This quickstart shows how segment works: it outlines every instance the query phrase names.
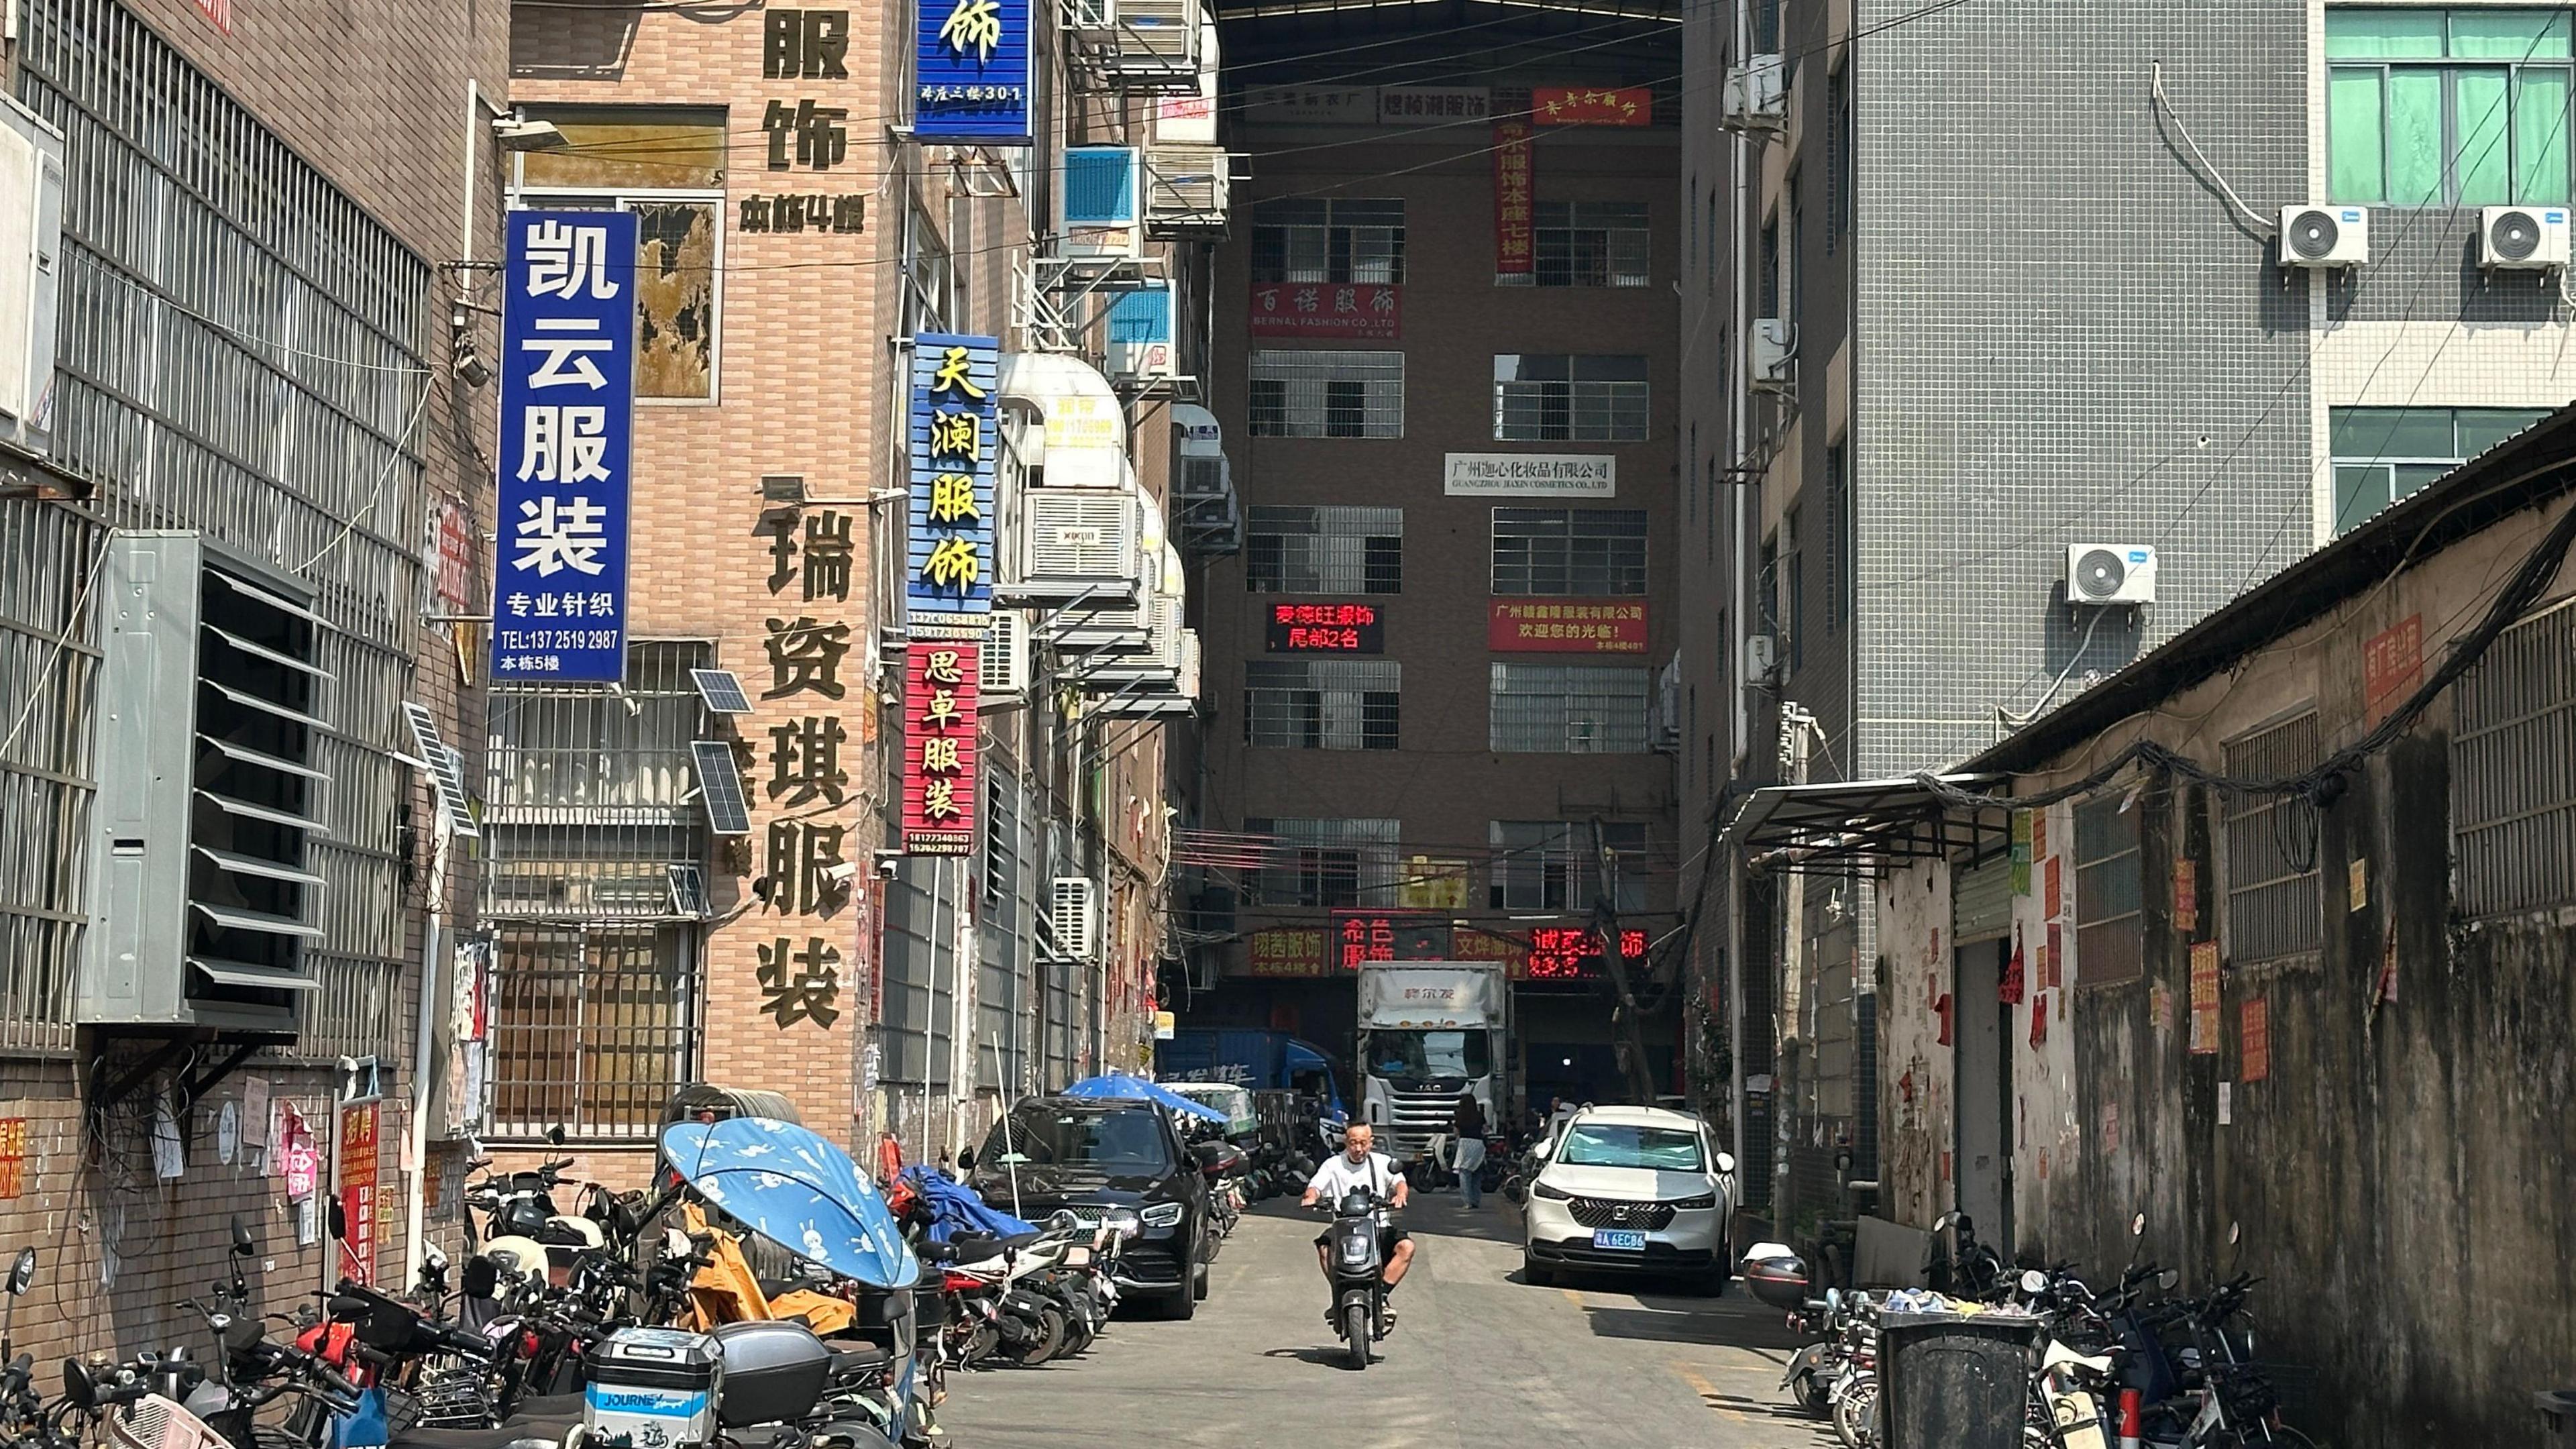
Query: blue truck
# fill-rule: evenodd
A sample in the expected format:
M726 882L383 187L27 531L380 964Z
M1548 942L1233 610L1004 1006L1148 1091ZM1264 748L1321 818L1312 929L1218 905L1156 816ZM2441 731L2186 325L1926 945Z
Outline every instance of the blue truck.
M1315 1103L1319 1116L1332 1120L1346 1120L1347 1113L1332 1060L1320 1047L1282 1031L1251 1029L1193 1028L1178 1031L1172 1039L1155 1044L1155 1076L1168 1081L1223 1081L1260 1091L1288 1091Z

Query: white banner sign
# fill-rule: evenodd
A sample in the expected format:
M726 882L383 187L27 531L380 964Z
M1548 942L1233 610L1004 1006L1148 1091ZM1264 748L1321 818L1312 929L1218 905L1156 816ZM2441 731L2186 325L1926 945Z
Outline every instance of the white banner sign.
M1491 113L1491 89L1481 87L1391 86L1378 88L1378 121L1385 125L1432 125L1450 122L1490 120Z
M1447 453L1445 469L1445 494L1452 496L1563 496L1609 498L1615 496L1615 457L1608 455L1567 455Z
M1371 124L1377 116L1377 96L1375 87L1334 87L1282 86L1256 89L1246 97L1246 121L1265 124Z

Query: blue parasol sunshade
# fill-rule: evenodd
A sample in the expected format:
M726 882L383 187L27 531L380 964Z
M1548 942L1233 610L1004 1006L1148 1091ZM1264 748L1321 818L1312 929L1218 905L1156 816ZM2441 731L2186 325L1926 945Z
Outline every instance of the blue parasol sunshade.
M665 1129L662 1142L668 1161L708 1202L789 1250L870 1286L892 1289L913 1287L920 1268L881 1196L845 1151L802 1126L768 1118L735 1117L713 1123L683 1122Z

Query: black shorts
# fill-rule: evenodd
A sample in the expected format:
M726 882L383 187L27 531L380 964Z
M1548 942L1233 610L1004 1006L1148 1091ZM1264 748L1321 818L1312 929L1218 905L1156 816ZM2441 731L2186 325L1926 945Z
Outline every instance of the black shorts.
M1391 1226L1382 1226L1379 1230L1379 1249L1383 1258L1392 1259L1396 1244L1410 1240L1407 1230ZM1326 1246L1330 1241L1333 1231L1329 1228L1317 1236L1315 1243L1319 1248Z

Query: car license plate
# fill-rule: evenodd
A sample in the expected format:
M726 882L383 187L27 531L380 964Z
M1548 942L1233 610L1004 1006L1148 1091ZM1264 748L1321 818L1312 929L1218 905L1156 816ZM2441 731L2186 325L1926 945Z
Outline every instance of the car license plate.
M1593 1234L1593 1245L1596 1249L1632 1252L1642 1252L1647 1244L1647 1233L1636 1230L1600 1229Z

